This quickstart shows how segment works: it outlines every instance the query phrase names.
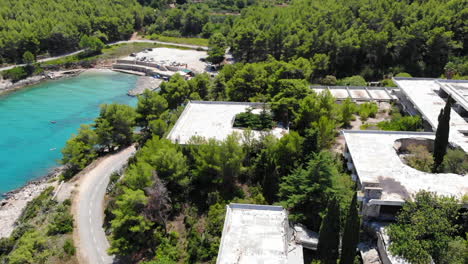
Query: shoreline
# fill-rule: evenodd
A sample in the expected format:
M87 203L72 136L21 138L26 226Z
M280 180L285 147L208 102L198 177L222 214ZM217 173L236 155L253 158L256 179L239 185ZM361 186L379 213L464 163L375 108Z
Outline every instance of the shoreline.
M38 84L48 80L55 80L74 77L87 70L85 69L71 69L69 70L51 71L44 73L40 75L32 76L14 83L9 80L0 79L0 96L2 95Z
M59 192L59 182L55 180L63 171L64 166L60 166L56 167L52 167L45 175L29 181L20 187L4 193L0 193L0 238L9 237L16 227L16 222L29 202L35 198L47 188L51 186L55 188L55 192ZM1 86L2 82L0 79L0 96L12 92L49 80L55 80L74 77L79 75L84 72L113 72L112 70L106 67L93 67L95 68L83 69L74 69L62 71L51 71L38 76L33 76L13 84ZM4 80L3 82L8 82Z
M63 169L63 166L59 166L51 169L47 174L39 178L30 181L23 186L8 192L1 194L0 207L0 238L9 237L16 227L16 221L21 215L24 209L28 203L39 195L42 191L51 186L57 187L57 182L52 180L62 173Z

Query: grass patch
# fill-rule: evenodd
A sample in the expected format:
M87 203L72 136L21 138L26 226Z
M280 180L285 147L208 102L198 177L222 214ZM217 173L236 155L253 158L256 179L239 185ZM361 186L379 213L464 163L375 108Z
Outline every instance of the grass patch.
M187 44L192 45L205 46L207 47L209 43L208 44L209 40L204 38L196 38L176 37L172 37L155 34L153 34L148 37L152 40L156 40L165 42L169 42L181 44Z

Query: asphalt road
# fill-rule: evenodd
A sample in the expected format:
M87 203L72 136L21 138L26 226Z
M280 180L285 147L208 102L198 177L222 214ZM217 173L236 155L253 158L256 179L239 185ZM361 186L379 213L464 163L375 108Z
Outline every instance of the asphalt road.
M129 40L125 41L120 41L106 44L109 45L113 45L127 43L152 43L169 45L188 48L197 49L208 50L207 46L202 46L185 44L181 44L169 42L165 42L152 40ZM79 50L74 52L62 55L38 60L37 62L46 62L52 60L63 58L69 56L75 55L85 50ZM13 65L5 67L0 68L0 71L8 70L18 66L24 66L27 64L15 64L17 65Z
M110 246L103 229L104 210L103 205L105 195L110 176L113 172L123 167L131 156L136 152L135 147L131 146L117 153L107 157L100 162L96 167L92 169L81 178L81 182L78 188L79 191L76 200L75 220L77 225L78 239L75 243L78 249L80 262L92 264L104 264L113 263L114 257L107 254L107 250Z

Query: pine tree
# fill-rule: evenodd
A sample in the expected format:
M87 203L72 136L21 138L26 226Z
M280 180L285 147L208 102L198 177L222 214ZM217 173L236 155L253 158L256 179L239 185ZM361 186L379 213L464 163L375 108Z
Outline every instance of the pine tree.
M450 95L444 108L440 112L438 119L438 123L434 145L434 151L433 155L434 159L434 163L433 172L439 171L439 168L443 161L445 155L447 151L448 142L449 138L450 122L450 117L451 107L453 103L453 100Z
M340 229L340 211L338 202L334 196L328 203L327 213L323 221L320 229L318 246L317 248L318 254L322 264L336 264L339 256Z
M344 230L342 242L342 249L341 253L340 264L353 264L356 254L356 248L359 241L360 220L358 215L357 200L357 195L354 195L350 206Z

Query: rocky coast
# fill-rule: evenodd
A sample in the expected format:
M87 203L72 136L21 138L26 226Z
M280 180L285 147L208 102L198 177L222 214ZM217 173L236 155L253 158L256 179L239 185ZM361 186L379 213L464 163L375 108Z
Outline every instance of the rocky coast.
M44 190L50 186L56 186L58 182L51 180L62 173L62 168L60 167L52 170L45 176L37 180L31 181L24 186L15 190L2 194L0 202L0 238L9 237L13 231L16 225L15 224L17 220L21 215L23 210L29 202L39 195Z
M0 78L0 94L12 91L23 88L27 86L34 85L46 80L51 80L63 78L68 77L73 77L78 75L86 69L71 69L73 70L54 71L45 73L40 75L32 76L14 83L9 80L4 80Z

